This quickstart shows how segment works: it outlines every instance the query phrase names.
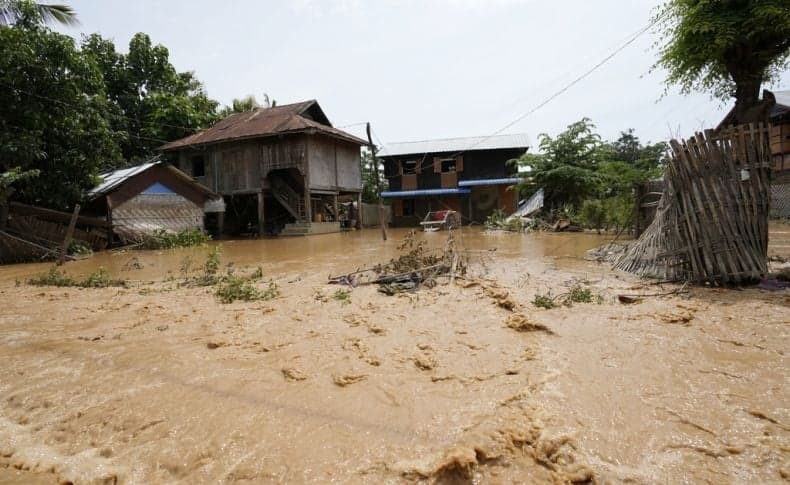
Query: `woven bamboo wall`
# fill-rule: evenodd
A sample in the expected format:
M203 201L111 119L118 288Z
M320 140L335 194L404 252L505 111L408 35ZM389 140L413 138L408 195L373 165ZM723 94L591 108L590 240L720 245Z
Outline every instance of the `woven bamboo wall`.
M112 210L113 231L124 240L128 242L137 241L159 229L170 230L176 232L191 229L204 229L204 214L201 208L187 199L177 194L139 194Z
M665 175L666 189L659 203L655 219L638 240L615 264L617 268L644 276L670 280L686 280L701 284L738 284L756 280L767 272L767 226L769 211L771 169L767 127L761 124L736 127L720 132L707 131L685 141L671 140L672 156Z

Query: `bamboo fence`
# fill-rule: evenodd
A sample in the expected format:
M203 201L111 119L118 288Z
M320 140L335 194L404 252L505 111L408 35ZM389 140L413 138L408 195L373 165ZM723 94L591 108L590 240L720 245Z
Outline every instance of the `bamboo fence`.
M752 282L764 276L767 270L768 223L771 173L768 127L761 123L734 127L719 131L707 130L685 141L671 140L672 155L665 175L666 189L659 202L655 219L639 238L613 265L617 268L643 276L676 281L689 281L699 284L731 285Z

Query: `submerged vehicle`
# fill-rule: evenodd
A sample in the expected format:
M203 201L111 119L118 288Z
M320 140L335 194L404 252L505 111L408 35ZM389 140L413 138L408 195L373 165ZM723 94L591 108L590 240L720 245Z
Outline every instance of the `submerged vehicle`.
M460 227L461 223L461 217L458 212L451 210L443 210L437 211L428 212L423 220L420 224L425 232L432 232L444 229L450 229Z

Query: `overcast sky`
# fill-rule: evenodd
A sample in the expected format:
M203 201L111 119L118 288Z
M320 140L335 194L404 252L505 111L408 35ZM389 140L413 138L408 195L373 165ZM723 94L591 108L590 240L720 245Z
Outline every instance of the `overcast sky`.
M63 0L76 10L82 25L63 31L76 37L93 31L114 39L118 50L126 51L130 37L141 30L168 48L176 69L194 71L212 97L224 104L251 93L261 100L265 91L280 104L316 98L337 128L369 120L381 143L492 134L521 116L613 52L648 23L658 0L295 0L289 1L117 0ZM674 89L662 98L664 72L650 72L656 57L656 32L647 32L591 75L545 106L503 132L527 132L535 143L543 131L553 135L584 116L591 118L604 138L613 138L631 126L644 141L656 141L715 125L729 108L705 94L682 96ZM363 125L343 128L363 137ZM790 89L790 73L785 73L779 85Z

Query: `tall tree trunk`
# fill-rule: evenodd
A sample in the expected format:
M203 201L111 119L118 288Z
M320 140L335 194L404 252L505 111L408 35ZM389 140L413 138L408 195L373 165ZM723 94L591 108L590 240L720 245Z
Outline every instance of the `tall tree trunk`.
M731 120L732 124L741 124L762 122L767 124L769 117L770 111L774 103L772 99L760 99L760 90L762 82L762 76L755 76L750 73L745 73L740 75L732 74L736 84L734 115L734 119Z

